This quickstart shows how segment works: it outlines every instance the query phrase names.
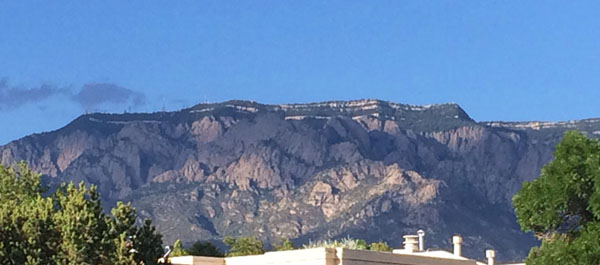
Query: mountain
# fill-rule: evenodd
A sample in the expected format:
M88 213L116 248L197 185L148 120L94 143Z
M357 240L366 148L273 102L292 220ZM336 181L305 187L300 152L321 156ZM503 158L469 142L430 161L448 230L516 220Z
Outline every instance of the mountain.
M98 186L108 208L118 200L132 201L142 218L151 217L169 243L180 237L185 242L200 240L218 240L226 235L254 235L269 243L276 243L284 236L299 244L321 239L351 236L373 241L384 240L397 247L401 246L403 234L413 234L422 227L427 233L427 246L433 248L449 248L451 235L459 232L465 239L464 253L480 259L487 248L496 248L500 260L521 259L536 242L531 235L522 233L516 223L511 203L512 196L520 187L522 182L534 179L543 165L552 159L553 148L565 130L579 130L592 137L600 135L600 119L553 123L543 122L476 122L456 104L417 106L374 100L359 100L301 104L269 105L246 101L231 101L213 104L200 104L180 111L139 114L85 114L59 130L28 136L0 147L0 162L5 165L24 160L52 185L65 181L84 181Z

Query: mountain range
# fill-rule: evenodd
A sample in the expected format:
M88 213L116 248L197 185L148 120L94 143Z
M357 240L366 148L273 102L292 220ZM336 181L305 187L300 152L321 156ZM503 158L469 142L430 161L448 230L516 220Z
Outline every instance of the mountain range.
M7 165L24 160L52 186L67 181L82 181L97 185L108 208L118 201L130 201L137 207L140 218L152 218L168 243L180 238L187 243L199 240L219 241L223 236L256 236L269 245L289 237L297 246L311 241L348 236L373 241L383 240L399 248L404 234L414 234L419 229L425 230L428 248L449 248L451 235L457 233L464 237L463 253L480 259L487 248L497 249L500 260L522 259L537 242L533 236L522 232L515 220L511 199L524 182L538 177L541 167L552 159L552 150L565 130L578 130L592 137L600 137L600 119L559 122L476 122L457 104L416 106L377 100L357 100L300 104L270 105L247 101L199 104L189 108L171 112L111 114L97 113L82 115L61 129L28 136L0 147L0 163Z

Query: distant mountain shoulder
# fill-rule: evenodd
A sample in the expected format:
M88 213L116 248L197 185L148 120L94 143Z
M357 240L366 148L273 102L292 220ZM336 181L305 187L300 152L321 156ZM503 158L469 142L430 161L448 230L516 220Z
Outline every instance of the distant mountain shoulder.
M82 115L59 130L28 136L0 147L0 162L5 165L24 160L51 183L82 180L97 185L105 200L113 203L118 200L132 201L142 218L151 216L169 243L180 237L185 243L200 240L218 240L225 236L254 235L271 244L284 237L298 243L314 240L352 236L374 241L385 240L392 246L400 246L402 235L423 228L432 242L446 242L431 247L450 247L445 240L455 233L463 234L467 255L479 257L485 248L497 248L499 260L523 258L535 242L531 236L522 233L515 221L510 199L524 181L538 177L541 166L552 159L553 148L565 130L578 130L592 137L600 137L600 119L563 122L476 122L457 104L417 106L377 100L357 100L299 104L270 105L247 101L199 104L176 112L110 114L97 113Z

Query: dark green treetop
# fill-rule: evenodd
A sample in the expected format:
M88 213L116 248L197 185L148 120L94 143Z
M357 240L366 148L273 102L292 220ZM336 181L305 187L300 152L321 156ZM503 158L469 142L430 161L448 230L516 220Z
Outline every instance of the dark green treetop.
M224 254L214 245L210 242L206 241L196 241L186 251L187 251L189 255L197 256L218 257L224 257Z
M162 236L156 229L152 224L151 219L145 219L143 226L138 229L135 235L135 249L138 251L135 255L135 260L140 261L144 261L144 264L149 265L153 265L157 264L158 258L162 257L163 252L162 243L163 245Z

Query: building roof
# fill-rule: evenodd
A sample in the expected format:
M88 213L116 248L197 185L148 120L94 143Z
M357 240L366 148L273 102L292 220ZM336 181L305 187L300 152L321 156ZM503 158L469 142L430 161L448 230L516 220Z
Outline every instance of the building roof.
M468 258L456 256L451 253L444 251L431 251L407 253L396 253L349 249L343 248L315 248L310 249L270 252L260 255L220 258L198 257L188 256L171 258L170 260L173 265L318 265L337 265L341 264L348 265L358 264L365 265L476 265L481 265L486 264Z

